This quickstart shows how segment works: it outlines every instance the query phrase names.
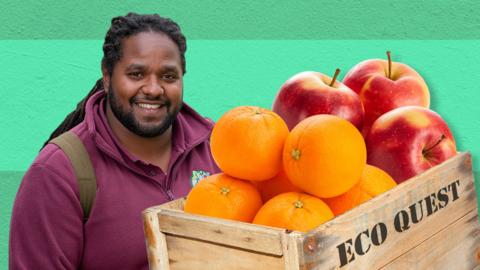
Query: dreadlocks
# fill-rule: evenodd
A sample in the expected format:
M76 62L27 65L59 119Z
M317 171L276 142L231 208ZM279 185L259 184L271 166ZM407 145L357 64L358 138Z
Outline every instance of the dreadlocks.
M102 68L104 68L111 77L115 66L122 56L122 41L127 38L143 32L159 32L165 34L177 45L180 52L182 70L184 75L186 72L185 53L186 49L186 40L177 23L167 18L162 17L157 14L147 15L141 15L134 13L129 13L125 16L119 16L112 19L110 28L106 34L103 46ZM103 80L99 78L86 97L78 103L75 110L68 114L61 124L53 131L48 140L44 143L43 148L51 140L56 137L69 130L84 120L85 112L85 105L87 100L94 94L99 91L103 90Z

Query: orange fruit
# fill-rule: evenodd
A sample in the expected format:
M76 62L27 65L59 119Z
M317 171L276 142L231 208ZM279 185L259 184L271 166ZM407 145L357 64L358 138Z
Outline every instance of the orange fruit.
M252 183L243 180L237 179L222 173L218 173L207 177L203 179L196 185L192 189L188 195L184 205L184 212L195 214L246 222L251 222L258 210L262 205L262 201L260 195Z
M335 215L339 215L384 192L396 186L396 183L393 178L380 168L367 164L364 169L359 182L351 189L345 193L334 198L324 199L324 201L328 204Z
M286 140L283 155L283 160L285 172L292 183L302 189L304 192L309 193L321 198L335 197L351 189L359 180L366 163L366 146L363 138L360 132L350 122L337 116L323 114L309 117L300 122L291 132Z
M212 154L215 161L223 172L237 178L254 181L260 181L272 178L279 173L282 166L282 152L285 140L289 132L288 128L282 118L272 111L258 107L248 106L239 106L225 113L218 121L213 128L210 143Z
M291 192L301 192L301 189L300 189L291 183L283 169L281 169L279 174L269 180L252 182L256 187L260 193L263 201L266 202L275 196L282 193Z
M274 197L262 206L256 215L252 223L257 224L294 230L305 232L310 230L333 218L334 216L328 205L318 198L304 193L292 192L287 192Z

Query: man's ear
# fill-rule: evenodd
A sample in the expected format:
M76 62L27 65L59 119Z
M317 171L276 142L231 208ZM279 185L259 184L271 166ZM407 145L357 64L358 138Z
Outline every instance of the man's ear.
M102 77L103 85L105 93L109 93L108 92L110 86L111 80L111 78L106 68L102 66Z

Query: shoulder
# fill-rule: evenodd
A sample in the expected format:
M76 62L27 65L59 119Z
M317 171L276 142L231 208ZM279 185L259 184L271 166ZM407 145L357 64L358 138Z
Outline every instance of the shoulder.
M55 173L62 177L70 178L74 175L73 168L70 161L68 157L62 149L57 145L52 143L48 143L40 152L32 164L32 167L42 167ZM85 147L88 143L89 133L85 124L85 122L83 122L73 128L69 131L75 134L80 140Z
M69 190L73 194L78 193L76 182L76 178L71 164L68 158L62 150L57 146L53 144L47 144L40 152L27 171L22 181L22 185L27 185L33 188L38 188L42 189L47 188L59 188Z
M56 173L63 175L70 170L71 170L71 166L68 158L64 152L55 144L49 143L42 149L32 164L32 167L43 167Z
M58 215L60 211L67 211L61 209L69 209L71 215L81 220L82 214L79 198L79 192L76 178L67 158L57 146L49 144L43 149L27 171L22 180L15 199L14 210L17 214L15 219L19 219L31 217Z

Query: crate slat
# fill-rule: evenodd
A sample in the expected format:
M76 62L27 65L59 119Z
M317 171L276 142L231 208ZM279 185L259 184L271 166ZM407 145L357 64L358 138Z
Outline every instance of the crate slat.
M167 245L166 241L165 234L161 232L158 219L158 215L162 210L164 206L156 206L147 209L143 211L144 231L145 237L146 239L147 253L149 264L149 268L152 270L170 270L169 266L169 262Z
M198 269L221 270L229 269L248 270L252 269L261 270L284 269L284 260L283 256L268 255L264 253L260 253L235 247L222 245L214 242L200 240L182 237L177 235L174 236L166 234L167 244L169 248L169 256L170 270L187 270Z
M282 240L282 234L285 230L258 226L253 226L248 223L237 222L226 220L193 215L185 215L184 213L173 211L167 209L159 213L158 217L160 229L163 233L218 243L221 244L264 253L279 256L283 255Z
M463 269L473 269L480 264L480 239L478 236L480 233L480 229L478 225L478 215L475 209L463 217L448 226L433 236L385 266L381 269L436 269L440 270ZM466 267L459 267L460 262ZM423 258L420 260L417 258Z

